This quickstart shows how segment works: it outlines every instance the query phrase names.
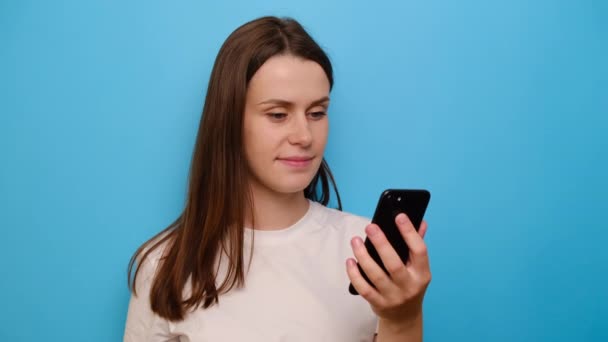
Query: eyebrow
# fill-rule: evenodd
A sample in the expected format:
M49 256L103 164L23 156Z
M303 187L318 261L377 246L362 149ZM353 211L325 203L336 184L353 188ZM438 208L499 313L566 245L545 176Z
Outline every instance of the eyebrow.
M278 99L269 99L258 103L258 105L271 104L288 107L293 105L293 103L289 101ZM325 102L329 102L330 98L326 96L324 97L314 101L309 106L313 106L321 104Z

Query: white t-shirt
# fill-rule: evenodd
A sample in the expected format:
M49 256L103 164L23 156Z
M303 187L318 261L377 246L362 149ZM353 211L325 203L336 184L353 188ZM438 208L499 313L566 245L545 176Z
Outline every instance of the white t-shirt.
M235 288L219 297L219 302L206 309L200 308L187 314L183 321L171 322L161 318L150 310L149 290L162 248L155 250L142 266L137 283L138 296L131 296L128 312L124 337L125 342L185 341L192 342L245 341L251 342L372 341L377 327L377 317L363 297L351 295L348 291L349 280L345 267L345 260L353 255L349 240L356 235L364 237L364 226L369 223L368 219L329 208L311 201L306 214L292 226L278 231L246 230L244 255L248 257L251 235L254 234L254 251L250 269L246 274L244 288ZM220 265L220 276L225 275L225 268Z

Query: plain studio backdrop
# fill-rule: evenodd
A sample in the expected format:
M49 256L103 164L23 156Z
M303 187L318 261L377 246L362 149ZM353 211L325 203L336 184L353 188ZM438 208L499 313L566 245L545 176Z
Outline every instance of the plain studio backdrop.
M425 300L425 341L608 341L608 199L608 3L600 0L544 1L324 1L18 1L1 2L0 8L0 341L118 341L122 338L129 296L126 284L126 266L138 245L170 223L180 212L184 202L189 163L212 64L222 42L237 26L262 15L292 16L301 22L326 50L334 64L336 81L330 112L330 137L326 156L336 176L346 211L371 217L380 192L386 188L428 188L433 195L426 217L433 278Z

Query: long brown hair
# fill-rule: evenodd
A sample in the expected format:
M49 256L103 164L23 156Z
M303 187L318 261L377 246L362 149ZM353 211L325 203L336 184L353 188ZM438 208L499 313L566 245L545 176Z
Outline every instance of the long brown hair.
M187 310L202 305L204 309L219 302L219 295L227 292L235 286L240 287L245 283L243 250L244 240L244 221L246 210L252 210L252 199L247 180L248 172L242 140L243 118L247 86L255 72L273 55L289 54L319 63L333 88L332 66L326 54L297 21L290 18L262 17L240 26L225 41L218 54L211 74L193 155L189 178L187 197L184 210L172 224L139 247L128 264L128 284L133 294L137 296L135 285L140 267L152 251L166 243L150 291L151 309L161 317L171 321L183 320ZM323 160L317 173L304 191L305 197L325 205L329 204L331 183L337 198L338 210L342 206L335 182L327 163ZM221 251L226 251L228 258L228 271L220 286L216 286L217 274L215 268L216 259ZM190 278L191 289L189 298L182 298L185 285Z

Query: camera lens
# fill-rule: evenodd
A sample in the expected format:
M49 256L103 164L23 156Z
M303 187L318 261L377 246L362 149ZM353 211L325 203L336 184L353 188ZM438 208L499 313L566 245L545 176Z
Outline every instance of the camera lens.
M398 196L397 201L401 201L401 197L399 197Z

